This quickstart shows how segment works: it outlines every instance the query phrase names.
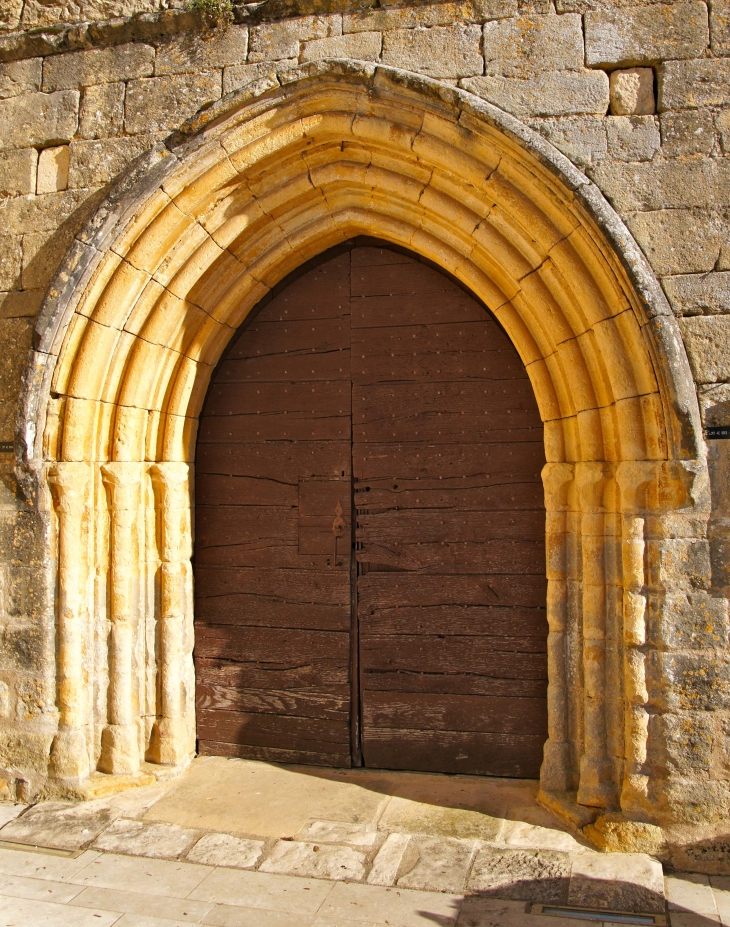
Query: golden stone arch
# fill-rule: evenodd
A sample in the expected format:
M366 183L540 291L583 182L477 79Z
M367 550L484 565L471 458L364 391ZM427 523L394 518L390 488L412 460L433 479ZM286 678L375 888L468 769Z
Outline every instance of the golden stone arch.
M354 235L367 234L410 248L440 265L470 288L498 317L525 362L545 425L549 643L549 734L541 778L543 800L565 810L578 803L651 820L658 802L647 774L650 687L646 674L647 547L697 507L696 478L703 468L696 399L676 324L640 250L592 183L549 145L509 115L466 93L402 71L336 60L268 77L205 111L134 165L71 249L43 307L19 430L26 461L57 513L57 727L48 770L67 790L100 774L135 777L142 762L183 765L194 751L190 470L199 413L213 368L233 333L260 298L305 260Z

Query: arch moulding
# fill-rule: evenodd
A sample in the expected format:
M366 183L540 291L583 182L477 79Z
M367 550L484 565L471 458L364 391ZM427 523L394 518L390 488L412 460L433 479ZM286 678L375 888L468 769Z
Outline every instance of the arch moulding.
M669 308L638 247L594 185L551 146L511 117L475 97L422 77L357 62L333 61L268 77L208 109L134 165L73 244L40 315L19 430L22 477L48 518L55 586L56 653L51 685L59 724L50 744L49 783L64 794L90 794L101 779L129 783L159 767L183 767L194 751L191 478L198 416L212 371L228 341L260 298L302 262L357 234L377 236L428 257L468 286L495 314L517 347L533 385L545 427L549 642L549 733L541 774L542 800L580 824L609 812L645 825L671 826L683 801L682 782L663 760L672 707L661 665L668 646L652 638L652 614L671 622L671 603L692 581L662 552L693 533L706 514L705 473L696 399L682 343Z

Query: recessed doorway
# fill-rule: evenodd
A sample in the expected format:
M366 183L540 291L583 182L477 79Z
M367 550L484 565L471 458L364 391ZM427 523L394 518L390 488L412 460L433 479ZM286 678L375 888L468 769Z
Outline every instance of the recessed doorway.
M288 278L262 302L236 336L214 372L200 423L196 458L195 651L198 743L200 753L313 765L370 767L537 778L547 733L545 522L541 470L545 462L542 425L531 384L516 350L487 308L454 280L418 256L371 239L357 239L326 253Z

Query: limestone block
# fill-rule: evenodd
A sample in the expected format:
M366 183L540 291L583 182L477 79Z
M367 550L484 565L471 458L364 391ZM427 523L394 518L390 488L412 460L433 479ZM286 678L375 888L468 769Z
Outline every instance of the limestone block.
M591 171L592 178L619 211L673 209L697 207L711 207L718 203L730 203L730 161L723 159L706 159L696 161L655 161L651 163L627 164L605 162Z
M627 162L650 161L659 149L661 142L660 131L655 117L649 116L610 116L605 118L605 123L609 153L617 160Z
M31 193L35 191L38 154L36 150L32 148L25 149L0 151L0 196Z
M324 845L300 842L285 842L279 841L269 856L261 866L259 871L344 881L361 881L365 875L365 854L351 847Z
M651 540L646 542L645 560L647 576L647 583L679 591L683 590L692 591L708 587L711 575L709 543L704 539L669 538L662 540Z
M505 849L497 847L482 846L476 856L468 882L469 890L478 894L498 898L554 904L566 904L571 869L570 854L560 851L540 849Z
M702 650L727 647L730 640L730 623L728 619L728 604L726 599L698 591L683 593L668 593L660 604L651 599L647 617L649 643L661 649L672 650Z
M152 46L136 43L81 51L63 55L51 56L45 59L43 77L43 90L47 92L80 88L103 83L125 81L151 75L154 69L155 50Z
M715 711L730 706L730 668L720 652L712 651L700 654L690 653L672 653L652 652L647 663L647 677L655 693L654 699L658 707L666 711Z
M43 232L26 234L23 238L23 257L22 282L24 289L44 288L48 286L65 253L71 245L74 237L74 228L63 227L54 233Z
M644 115L650 115L655 112L654 81L654 73L652 68L633 68L629 69L612 71L610 75L610 104L611 114L619 116Z
M726 382L730 363L730 316L694 316L681 319L680 326L693 373L698 383Z
M340 16L303 16L260 25L251 29L248 62L267 62L299 57L299 43L342 34L342 21Z
M243 869L254 869L261 858L265 845L263 841L240 838L220 833L210 833L204 835L193 847L188 853L186 859L190 862L211 866L220 866Z
M715 127L712 114L705 110L692 110L683 112L675 113L664 112L660 118L662 145L662 153L667 157L686 157L698 154L710 154L714 147L715 141Z
M657 71L658 85L658 111L678 110L710 106L725 106L730 96L730 60L724 59L716 60L707 59L696 61L669 61L660 65Z
M619 812L602 815L593 823L583 828L583 832L594 845L600 849L610 852L647 853L655 856L661 856L666 850L666 842L661 828L655 825L627 820Z
M450 26L396 30L383 35L383 63L418 72L434 77L449 78L460 78L483 73L484 66L480 48L481 40L481 29L478 25L457 24Z
M607 75L600 71L562 71L543 73L538 81L492 76L471 78L460 82L461 86L516 116L553 116L586 114L605 115L609 102L609 80Z
M70 156L70 150L68 144L45 149L40 154L38 159L36 192L39 194L59 192L65 190L68 185Z
M425 891L460 892L464 890L466 878L474 851L475 842L453 838L415 836L410 841L409 850L413 855L413 863L410 869L400 876L397 883L398 887Z
M369 8L362 11L343 14L342 25L343 33L362 31L375 31L388 32L397 29L443 25L449 25L455 22L478 22L515 16L519 10L517 0L446 0L446 2L426 3L392 9Z
M667 276L662 279L662 285L674 311L682 315L702 315L724 313L730 314L730 272L715 272L714 273Z
M685 712L678 714L656 714L651 716L649 722L649 734L658 748L657 753L664 766L689 772L694 769L709 770L712 760L714 719L705 712Z
M78 135L83 139L109 138L121 134L124 120L124 107L125 85L121 82L90 86L85 88L81 97Z
M180 0L172 0L168 3L163 0L75 0L75 2L57 2L53 0L26 0L23 10L23 27L28 28L54 25L60 23L71 23L106 20L115 17L128 17L135 14L159 12L161 8L181 6Z
M45 294L43 290L26 290L6 293L0 292L0 319L19 318L32 318L36 316L43 298Z
M3 827L5 838L16 842L74 851L90 844L104 828L108 826L117 815L107 801L93 801L77 804L66 802L44 802L27 810L25 814Z
M22 262L22 246L20 236L4 234L0 233L0 290L20 289L20 274Z
M31 93L0 101L0 124L3 128L3 143L6 148L14 147L21 148L68 141L74 136L78 123L79 94L75 91L64 91L56 93Z
M299 833L300 838L307 841L317 843L332 843L363 847L373 847L379 834L367 825L314 820L307 824Z
M225 68L223 72L223 96L273 73L280 67L285 69L294 68L299 64L298 59L284 59L276 63L266 62L230 66Z
M580 15L569 14L561 16L526 16L489 22L483 26L483 48L486 68L484 74L512 77L527 77L543 71L580 70L584 64L583 29Z
M580 907L616 909L626 911L663 913L665 909L663 871L660 861L643 854L581 854L573 857L572 879L570 883L569 904Z
M73 189L78 188L91 187L107 183L115 177L135 158L154 144L156 137L148 135L139 135L132 137L127 137L116 139L94 140L71 143L70 151L69 187Z
M676 209L631 214L626 217L627 224L650 261L655 272L661 275L709 272L715 268L723 246L730 232L724 216L711 213L697 214L688 209Z
M713 52L717 55L730 55L730 0L714 0L710 5L710 17L711 47Z
M187 75L157 77L131 81L127 86L125 109L125 131L131 134L162 131L175 128L196 112L205 103L219 99L221 95L221 71L201 71L192 77Z
M576 164L583 167L600 162L607 155L606 119L593 116L569 116L560 118L549 118L531 121L531 126L539 132Z
M730 110L726 110L716 115L716 126L720 137L720 141L723 152L726 154L730 153Z
M246 60L248 48L248 28L244 26L231 26L224 31L212 30L203 33L185 32L173 37L166 43L158 48L155 63L155 75L196 73L203 63L206 69L210 69L243 64Z
M94 848L108 852L166 859L175 859L185 852L199 836L200 832L170 824L148 824L137 821L121 819L112 823L95 841Z
M332 57L351 58L359 60L378 60L381 54L382 42L382 35L378 32L362 32L314 40L301 45L301 62L307 62Z
M0 99L4 99L21 94L36 92L41 89L42 57L30 59L0 63Z
M14 31L18 27L23 10L24 4L23 0L0 0L0 32Z
M585 13L586 63L590 66L632 65L651 64L663 59L688 59L700 57L709 43L708 13L706 5L698 0L688 2L658 3L654 5L592 11Z

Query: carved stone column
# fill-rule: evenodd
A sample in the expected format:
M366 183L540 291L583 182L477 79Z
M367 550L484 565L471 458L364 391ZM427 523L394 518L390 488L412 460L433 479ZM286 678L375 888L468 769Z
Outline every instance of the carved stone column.
M87 648L88 609L87 604L89 507L90 465L79 462L66 462L55 465L48 477L58 518L58 614L57 637L57 701L59 712L59 728L51 748L49 773L55 778L82 779L89 773L90 765L86 731L88 682L84 659Z
M567 592L567 514L570 487L573 480L573 465L565 463L548 463L542 471L547 513L546 548L548 590L547 599L549 680L548 685L548 739L544 748L544 758L541 770L541 788L552 793L564 793L572 788L572 779L568 722L568 704L570 696L566 668Z
M625 812L646 804L648 793L648 777L645 770L649 720L644 647L647 639L646 618L647 602L645 568L645 522L644 511L648 487L655 482L655 464L644 462L619 464L616 478L621 491L622 524L622 564L624 595L623 610L624 640L624 680L626 701L624 776L621 794L621 807Z
M143 464L134 462L114 462L102 466L102 477L110 497L110 541L111 547L109 667L109 686L107 724L102 733L102 749L98 767L103 773L128 774L137 772L140 764L139 735L139 708L138 689L135 683L134 648L139 615L141 573L140 526L140 485Z
M615 801L615 789L613 781L614 766L607 753L606 707L606 575L607 543L613 540L606 537L604 494L612 475L610 465L599 461L576 464L576 480L581 514L583 665L584 697L583 752L580 762L580 779L577 797L578 804L602 808L610 807Z
M149 470L156 490L161 568L161 610L157 633L158 666L159 716L153 727L148 757L153 762L168 765L180 765L190 755L190 738L188 720L185 715L184 686L185 668L190 659L185 646L185 621L192 618L191 593L192 587L189 479L189 466L184 463L169 462L156 465Z

